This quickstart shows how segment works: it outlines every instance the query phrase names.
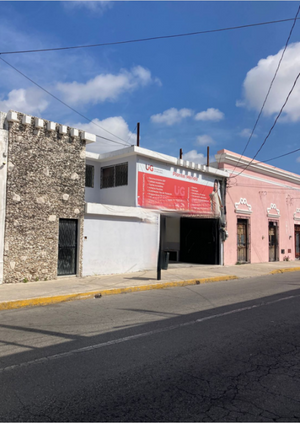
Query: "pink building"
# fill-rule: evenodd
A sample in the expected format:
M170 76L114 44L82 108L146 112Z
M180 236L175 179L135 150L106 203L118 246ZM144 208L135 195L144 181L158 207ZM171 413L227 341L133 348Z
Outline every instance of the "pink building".
M251 159L224 149L219 151L216 157L220 169L228 171L229 175L226 193L226 214L228 238L224 243L224 265L230 265L247 262L252 263L300 259L300 176L290 172L256 161L251 162Z

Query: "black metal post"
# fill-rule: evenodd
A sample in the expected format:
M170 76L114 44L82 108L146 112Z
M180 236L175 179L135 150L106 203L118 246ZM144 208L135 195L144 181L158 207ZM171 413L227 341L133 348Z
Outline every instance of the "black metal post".
M165 216L161 215L160 216L160 228L159 247L158 255L157 274L157 280L161 280L161 272L163 261L163 249L165 233L165 225L166 219L165 221Z

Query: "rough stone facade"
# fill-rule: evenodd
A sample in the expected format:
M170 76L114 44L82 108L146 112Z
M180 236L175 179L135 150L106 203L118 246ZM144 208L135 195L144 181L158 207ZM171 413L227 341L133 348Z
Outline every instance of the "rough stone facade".
M49 280L57 278L59 228L59 218L78 219L79 223L77 274L81 277L82 271L82 248L84 213L85 171L85 142L79 137L71 137L69 126L66 134L60 134L58 123L53 131L47 131L47 121L43 120L43 127L39 129L35 127L35 118L31 116L31 123L26 125L22 124L23 114L17 113L19 122L8 122L7 188L4 254L4 283L24 282L32 280Z

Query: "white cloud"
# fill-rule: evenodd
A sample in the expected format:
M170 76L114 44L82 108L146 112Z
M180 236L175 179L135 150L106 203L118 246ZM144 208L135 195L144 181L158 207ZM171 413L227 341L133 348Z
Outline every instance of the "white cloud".
M128 125L124 119L120 115L115 117L110 117L103 120L93 119L92 123L76 123L74 124L66 123L70 126L76 128L81 129L93 134L99 135L117 142L108 141L97 137L96 143L90 144L87 145L87 150L93 152L99 153L99 154L127 147L129 145L122 145L118 143L125 143L118 138L120 138L126 142L127 140L129 144L136 144L136 134L132 133L129 129ZM117 136L117 138L99 127L100 126L113 134Z
M0 110L7 111L11 109L25 113L32 114L38 114L45 110L49 104L44 98L45 94L39 90L34 88L25 89L21 88L22 89L14 89L8 93L7 99L0 100Z
M71 83L58 83L56 87L63 95L65 100L72 104L85 104L90 102L94 104L100 103L106 101L115 101L122 94L126 92L130 92L142 86L145 86L158 80L152 79L151 72L141 66L136 66L129 71L127 70L122 70L117 74L101 74L90 80L85 83L79 83L75 81Z
M162 113L154 115L151 116L151 121L154 123L158 123L165 124L169 126L173 125L182 121L184 118L192 116L193 112L192 110L185 108L178 110L175 108L170 108Z
M242 130L238 135L242 136L240 137L248 138L250 137L252 130L248 129L250 128L246 128ZM258 136L254 133L252 136L252 138L256 138Z
M217 109L211 108L209 108L205 111L203 111L196 114L195 119L195 120L204 121L219 121L223 119L224 119L224 113Z
M215 142L212 137L206 134L199 136L197 136L195 145L203 146L212 145L210 144L215 144Z
M300 155L296 160L299 164L300 162Z
M252 68L247 74L243 84L244 94L244 100L236 102L238 107L245 106L251 109L260 110L282 53L281 49L277 54L268 56L268 57L259 61L256 67ZM292 86L300 68L300 42L289 45L287 49L268 99L264 108L263 113L268 116L279 112ZM300 84L298 80L298 83L294 89L284 109L283 115L285 117L284 121L296 121L300 120Z
M72 1L65 1L64 4L65 8L70 9L77 9L81 8L82 9L84 8L98 15L102 15L105 11L109 9L113 6L113 2L111 1L88 1L74 0Z
M203 154L199 153L198 154L196 150L192 150L184 154L183 155L183 159L186 160L197 163L202 164L203 164L207 161L206 160Z

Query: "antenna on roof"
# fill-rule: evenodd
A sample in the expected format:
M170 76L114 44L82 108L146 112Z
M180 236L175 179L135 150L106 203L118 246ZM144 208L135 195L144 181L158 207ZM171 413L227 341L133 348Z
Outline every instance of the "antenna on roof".
M137 126L137 145L139 148L140 144L140 124L138 121Z
M183 152L181 147L180 149L179 156L180 159L182 159Z

